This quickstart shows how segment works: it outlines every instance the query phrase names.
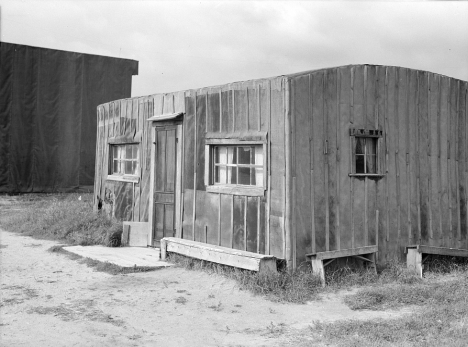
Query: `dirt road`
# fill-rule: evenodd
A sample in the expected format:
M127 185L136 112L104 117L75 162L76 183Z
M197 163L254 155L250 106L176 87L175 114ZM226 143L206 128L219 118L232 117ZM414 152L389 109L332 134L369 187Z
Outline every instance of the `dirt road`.
M353 312L341 302L342 294L328 296L319 301L303 305L273 303L260 297L239 290L234 282L219 276L177 268L168 268L152 272L121 275L111 275L94 270L61 254L46 252L57 242L34 239L0 230L1 299L0 312L1 346L281 346L294 345L294 338L301 334L316 320L329 321L340 319L371 319L375 317L389 317L399 314L390 312Z

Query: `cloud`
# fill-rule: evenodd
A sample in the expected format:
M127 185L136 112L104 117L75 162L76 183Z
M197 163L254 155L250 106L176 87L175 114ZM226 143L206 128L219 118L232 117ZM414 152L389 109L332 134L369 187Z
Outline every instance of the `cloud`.
M123 57L140 60L140 75L134 78L133 95L141 95L200 87L297 72L312 69L356 63L386 64L422 69L468 80L468 20L468 2L296 2L282 1L273 2L259 1L224 2L98 1L22 2L5 0L2 9L2 39L6 41L88 53Z

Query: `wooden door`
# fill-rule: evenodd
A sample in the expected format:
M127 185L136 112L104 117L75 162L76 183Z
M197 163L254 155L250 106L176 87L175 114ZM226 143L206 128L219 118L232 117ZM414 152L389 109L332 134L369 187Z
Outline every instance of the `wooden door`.
M177 149L177 125L167 125L165 126L157 126L155 129L155 150L154 185L154 205L153 217L153 246L159 247L160 241L163 237L171 237L175 236L175 205Z

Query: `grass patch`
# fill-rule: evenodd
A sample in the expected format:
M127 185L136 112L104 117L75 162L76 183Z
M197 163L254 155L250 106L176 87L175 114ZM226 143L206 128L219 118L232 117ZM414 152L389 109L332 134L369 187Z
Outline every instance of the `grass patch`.
M120 242L120 236L122 232L122 223L114 219L108 217L103 213L94 213L92 205L92 194L88 193L84 194L72 193L68 194L28 194L15 197L14 202L8 205L9 212L0 214L0 227L6 230L38 238L57 240L73 245L93 245L118 246Z
M269 273L261 274L259 273L201 260L187 257L173 253L168 253L168 259L169 261L189 270L200 270L205 272L218 274L234 280L238 283L241 290L248 290L255 294L262 295L273 301L280 301L298 303L304 303L311 300L317 299L317 294L322 290L321 287L320 279L312 274L311 270L307 268L300 269L291 274L285 271L279 271L276 273Z
M468 307L466 299L458 303L453 303L434 306L426 305L419 312L396 319L367 321L342 321L331 323L316 323L310 330L310 334L330 343L334 343L338 346L460 346L465 346L468 339ZM298 342L297 346L304 346Z
M108 262L103 262L86 257L83 257L77 254L68 251L63 248L68 245L56 245L49 248L48 251L54 253L60 253L65 255L73 260L77 260L81 263L84 264L98 272L103 272L114 275L145 272L152 271L156 270L158 268L154 267L137 266L129 267L122 267L112 263Z
M330 323L315 323L304 337L297 342L296 346L306 346L311 337L340 346L465 346L468 339L468 267L465 260L437 257L432 260L431 271L424 280L414 279L396 266L391 267L382 273L377 282L361 289L356 294L345 297L345 302L354 310L366 309L373 310L380 310L413 306L418 307L413 312L402 316L397 319L382 319L370 321L341 321ZM394 277L400 271L400 276Z
M235 268L228 266L192 258L169 252L167 260L189 270L198 270L218 274L236 281L241 290L247 290L257 295L262 295L272 301L279 302L304 303L308 301L320 299L320 294L327 292L332 292L353 287L374 286L390 283L419 283L420 279L407 271L403 264L395 263L388 264L386 268L377 276L373 270L340 264L340 266L327 268L326 275L326 287L322 288L320 279L313 274L309 264L305 264L291 273L280 267L278 272L261 274L256 272ZM355 303L349 298L349 305L358 305L358 298Z

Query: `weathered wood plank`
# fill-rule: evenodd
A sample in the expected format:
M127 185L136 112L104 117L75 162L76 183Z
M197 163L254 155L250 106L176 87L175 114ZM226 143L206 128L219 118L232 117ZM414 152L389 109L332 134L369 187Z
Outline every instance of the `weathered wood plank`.
M205 162L205 136L206 130L207 108L207 93L200 94L202 95L197 95L196 104L196 142L195 146L196 156L195 168L197 176L196 185L196 189L201 191L205 190L204 178Z
M234 196L233 217L233 248L239 250L245 250L244 239L245 228L244 221L245 208L244 197L239 196Z
M197 211L196 209L195 234L195 241L207 243L214 245L218 244L218 215L217 211L219 203L217 194L213 194L202 191L197 191L196 200Z
M232 126L233 122L232 99L232 93L234 92L227 87L222 89L221 96L221 123L220 127L223 132L232 132L233 130Z
M365 247L360 247L352 249L347 249L337 250L325 252L318 252L314 254L309 254L306 256L312 257L312 256L316 259L330 259L342 257L347 257L355 255L360 255L373 253L378 252L378 246L363 246Z
M458 225L457 206L457 191L458 189L456 179L456 136L453 135L457 133L457 123L456 119L457 111L457 82L453 80L450 80L449 87L449 118L448 157L449 198L450 220L450 234L451 238L450 243L450 247L456 247L457 241L456 242Z
M468 257L468 249L451 248L443 247L439 247L424 245L408 245L406 250L414 249L419 253L425 254L444 255L458 257Z
M440 127L439 110L439 92L439 76L433 74L429 74L429 94L430 92L429 102L428 117L430 145L430 172L431 182L430 189L431 219L431 232L428 244L434 245L438 243L438 237L440 233L441 216L440 213L439 186L440 182L439 177L439 147L440 143L439 138ZM437 241L433 240L437 237Z
M150 227L147 222L135 222L123 221L124 230L128 228L127 238L128 236L126 245L132 247L147 247L148 234Z
M339 198L337 195L337 163L338 159L337 130L337 117L338 111L337 107L338 101L337 88L337 69L327 71L326 77L324 94L325 100L325 113L324 113L326 125L327 139L327 171L326 184L328 188L328 217L329 239L329 246L328 250L333 250L338 249L339 243L339 234L338 230L339 224L337 212L339 212Z
M305 254L311 251L311 228L312 228L310 215L311 211L311 200L310 193L311 189L310 182L310 155L311 151L310 146L310 133L311 129L310 124L311 115L309 113L309 99L310 95L309 90L309 75L304 75L294 79L293 87L295 120L296 147L296 162L295 166L296 182L296 233L296 254L299 262L305 261Z
M284 142L285 124L285 118L283 105L284 99L284 88L281 77L271 80L271 116L270 147L270 160L271 164L270 177L270 227L269 234L270 238L269 242L271 254L279 257L283 256L284 241L283 228L285 189L284 183L285 165L285 146ZM274 220L273 216L279 217L279 220Z
M232 196L223 194L220 194L221 204L221 244L219 245L226 247L231 247L232 243L232 238L231 217L233 213L231 204Z
M466 160L468 150L467 131L466 125L467 123L467 89L468 83L460 83L459 90L459 101L458 124L458 170L459 192L459 212L460 242L459 247L466 247L468 228L468 217L467 204L468 199L467 188L468 190L467 181L468 176L466 172L468 168L468 163Z
M353 206L352 213L354 224L354 247L360 247L366 245L365 231L367 231L365 226L366 204L365 179L355 177L357 178L352 178L353 190ZM353 119L355 128L366 128L365 97L365 73L363 65L360 66L356 66L354 76L354 101L353 106L354 112ZM352 150L355 151L355 144L353 141L352 146L353 146Z
M276 261L274 257L262 255L256 253L234 250L224 247L204 244L192 241L175 238L164 238L162 242L162 247L164 247L167 252L172 252L195 258L254 271L266 272L267 271L276 271Z
M193 240L194 236L192 219L193 217L193 200L194 198L193 189L185 189L183 196L184 201L183 206L183 212L182 235L182 239L188 239Z
M311 88L312 110L311 108L313 123L312 133L314 146L313 151L313 174L314 204L315 210L314 212L315 224L315 251L326 251L326 240L325 229L327 220L326 216L325 183L325 143L326 137L323 113L323 103L324 93L323 89L324 77L324 72L314 72L311 76Z
M408 241L408 212L409 206L408 191L409 189L406 165L407 133L407 122L408 118L407 111L407 100L408 96L407 92L408 84L407 86L408 74L407 69L399 68L397 70L398 74L397 79L398 104L397 111L399 130L399 143L397 159L399 171L400 199L399 213L400 217L400 222L399 253L401 257L403 247Z
M352 178L347 175L352 172L350 167L351 159L351 152L349 130L352 126L350 122L350 115L352 103L351 78L351 69L347 67L337 70L340 75L339 94L339 126L337 129L337 143L339 150L339 160L338 165L339 169L337 177L339 184L337 184L337 194L340 200L339 205L340 227L340 248L345 249L352 248L352 235L350 226L352 222L351 215L351 194L350 185Z
M194 146L195 140L195 116L196 112L195 107L195 95L188 94L186 98L186 114L184 120L184 178L183 176L184 184L184 189L193 189L194 185L194 164L195 150Z
M221 123L220 102L220 93L219 89L212 89L208 95L209 101L208 114L207 123L207 127L208 131L213 132L219 132Z
M407 153L409 154L409 163L408 170L410 186L409 192L410 192L410 232L410 240L416 240L419 236L419 216L418 209L419 203L418 194L418 178L417 174L418 170L418 130L418 117L419 115L417 106L418 98L418 83L416 71L412 70L409 70L409 80L408 101L409 105L408 118L408 132L409 148Z
M419 137L418 141L419 155L419 180L420 184L419 188L420 196L419 202L420 206L420 234L421 242L427 243L429 242L431 225L430 224L431 214L429 202L429 197L430 169L428 159L429 140L428 137L430 135L428 123L428 78L427 73L421 72L419 75L419 106Z
M254 85L249 85L246 91L247 109L247 130L261 130L259 126L260 122L260 104L258 98L258 88L254 87Z
M247 202L246 215L246 250L250 252L254 252L259 253L257 249L258 239L257 240L258 228L259 212L258 199L253 197L246 198Z
M449 96L449 78L441 76L440 97L440 154L440 178L441 182L440 187L441 215L446 217L442 219L442 222L440 234L441 240L441 245L446 246L450 244L449 240L450 238L450 226L449 191L449 180L448 175L449 171L448 160L449 123L448 121L449 117L449 106L448 102Z

